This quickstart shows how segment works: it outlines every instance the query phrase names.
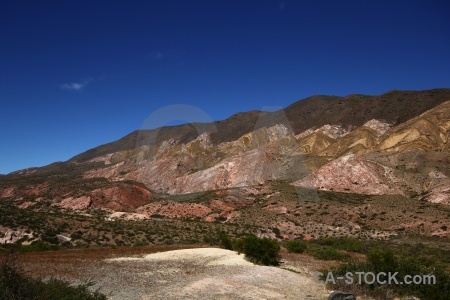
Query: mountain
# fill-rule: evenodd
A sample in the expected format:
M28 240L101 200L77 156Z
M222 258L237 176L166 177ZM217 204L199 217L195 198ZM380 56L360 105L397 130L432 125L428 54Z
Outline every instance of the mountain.
M358 127L373 119L381 120L394 125L402 123L417 116L434 107L450 99L450 89L434 89L423 91L391 91L379 96L351 95L345 97L329 96L314 96L298 101L284 109L273 112L266 112L254 111L238 113L225 120L211 123L196 123L173 126L168 126L152 130L142 130L134 132L117 141L94 148L72 158L69 162L84 162L100 156L121 151L132 150L138 145L146 145L151 141L157 143L170 140L177 140L181 143L188 143L204 132L211 132L211 142L216 145L221 143L234 141L243 135L263 127L270 127L283 123L297 135L310 128L317 128L330 124L338 124L342 127L349 129Z
M107 214L106 219L150 220L161 218L173 220L195 220L208 223L235 224L250 226L258 235L280 238L297 238L305 235L326 236L337 234L349 236L389 237L399 229L416 234L450 236L446 221L450 215L450 156L449 139L450 117L450 89L435 89L426 91L392 91L379 96L351 95L346 97L328 96L315 96L297 102L282 110L271 112L250 111L236 114L225 120L208 123L196 123L135 131L119 140L84 152L65 162L59 162L40 168L25 169L0 177L0 204L15 212L17 208L35 213L52 212L65 215L69 212ZM408 211L405 207L417 209L399 224L398 216ZM386 212L386 202L399 206ZM23 237L24 231L20 229L17 238ZM2 224L9 230L15 226ZM370 210L373 217L366 217Z
M326 182L325 175L337 168L343 173L342 163L352 165L348 172L361 169L386 184L386 188L376 189L370 193L406 193L405 189L398 186L397 182L387 175L378 175L380 166L388 170L380 156L376 161L365 161L370 153L402 153L410 150L430 152L448 153L449 102L444 101L450 99L450 89L437 89L425 91L392 91L379 96L351 95L346 97L326 96L315 96L296 102L285 109L270 113L255 111L236 114L225 120L211 123L194 123L133 132L117 141L94 148L74 157L65 163L57 163L44 167L18 171L3 177L4 187L10 181L36 181L41 183L56 178L58 182L70 178L103 178L117 182L131 181L143 184L152 192L172 195L259 184L271 179L280 179L294 181L299 185L318 188L369 193L366 188L345 184L332 186ZM403 183L416 193L428 192L429 187Z
M450 169L449 140L450 116L450 101L447 101L424 113L389 129L377 132L366 125L359 128L339 139L317 154L337 158L307 177L297 181L296 185L328 190L347 191L369 194L386 194L390 193L411 195L431 193L436 194L433 189L439 187L440 190L445 190L444 186L449 186ZM446 196L434 197L435 202L449 203L450 199Z

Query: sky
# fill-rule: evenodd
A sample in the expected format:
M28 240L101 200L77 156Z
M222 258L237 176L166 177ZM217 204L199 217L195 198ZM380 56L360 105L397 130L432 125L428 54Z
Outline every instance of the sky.
M6 174L15 170L46 165L56 161L64 161L86 150L118 139L142 127L148 116L154 118L168 107L179 107L188 117L176 116L168 125L198 118L199 121L224 119L239 111L260 110L268 106L285 107L296 101L316 94L343 96L356 93L378 95L390 90L420 90L450 86L450 3L446 1L358 1L248 0L166 0L150 1L16 0L2 1L0 12L0 174Z

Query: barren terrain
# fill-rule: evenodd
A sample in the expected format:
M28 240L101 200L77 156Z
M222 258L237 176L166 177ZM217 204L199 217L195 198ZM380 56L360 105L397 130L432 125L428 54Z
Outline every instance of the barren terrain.
M329 293L323 286L315 284L310 272L325 264L330 265L334 264L317 261L304 255L285 254L291 261L284 263L291 268L301 265L307 267L295 272L280 268L253 265L235 252L216 248L194 248L178 250L187 246L152 246L112 249L91 249L21 254L20 260L28 271L35 276L55 276L75 282L83 282L87 277L96 282L95 287L108 294L110 299L311 299L325 299Z

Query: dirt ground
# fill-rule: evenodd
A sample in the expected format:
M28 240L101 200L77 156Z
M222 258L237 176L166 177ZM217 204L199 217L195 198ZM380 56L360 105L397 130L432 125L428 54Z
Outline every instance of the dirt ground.
M155 246L73 250L20 254L19 260L30 275L61 278L77 283L92 279L95 283L94 287L107 294L109 299L119 300L126 299L249 299L294 299L317 300L327 299L329 292L324 287L313 282L312 272L332 263L318 261L308 256L281 252L284 262L281 267L256 266L247 261L235 252L222 249L191 246L170 245L172 246Z

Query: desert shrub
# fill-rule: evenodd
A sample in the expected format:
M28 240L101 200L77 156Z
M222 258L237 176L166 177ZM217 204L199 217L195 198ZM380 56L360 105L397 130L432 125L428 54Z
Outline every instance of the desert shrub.
M169 239L165 239L163 244L167 245L171 245L175 244L175 240L171 239L173 238L167 238Z
M212 239L210 235L206 235L202 237L202 242L204 243L212 246L214 244Z
M367 261L363 262L357 261L350 261L337 267L322 271L325 279L329 271L332 272L334 278L345 275L348 272L355 274L357 272L372 272L376 274L380 272L391 273L399 272L396 278L401 283L406 275L434 275L436 279L436 284L380 284L376 282L372 284L368 284L363 281L360 285L356 279L352 285L347 284L344 280L336 280L336 284L331 285L332 288L349 291L357 289L366 294L381 299L385 299L387 295L397 295L401 296L408 295L413 295L423 299L431 299L442 300L447 299L450 294L450 274L443 265L439 264L434 261L419 255L412 256L396 255L389 249L373 250L367 254Z
M257 264L268 265L278 265L280 260L279 253L280 247L278 243L274 240L267 238L258 238L255 236L248 236L242 240L242 251L245 255L248 260L252 262Z
M293 240L291 241L287 241L285 244L286 249L290 252L297 253L302 253L306 251L307 247L307 243L304 241L297 240Z
M57 237L56 238L56 233L52 230L48 229L41 235L41 239L46 242L52 244L59 244L59 241Z
M394 254L391 250L387 249L383 250L377 250L379 249L371 251L367 255L367 260L373 267L376 272L389 272L390 270L397 269L398 265L398 262Z
M188 238L183 240L182 239L181 244L198 244L201 242L197 239L193 238Z
M275 234L277 238L282 238L281 233L279 229L280 228L274 227L272 230Z
M243 239L239 238L232 240L232 250L233 250L239 253L239 254L243 252Z
M220 232L219 235L219 241L220 247L225 249L232 250L233 248L232 242L228 235L222 232Z
M160 219L164 218L164 216L159 214L155 214L151 215L151 218L156 218Z
M0 258L0 299L5 300L12 300L23 299L36 300L40 299L51 300L107 300L106 296L97 291L90 291L89 289L93 284L91 281L77 286L72 286L67 282L53 278L47 281L44 281L27 276L17 263L15 256L8 255Z
M82 238L83 233L81 231L77 231L77 232L71 234L70 237L73 240L78 240Z
M142 239L137 239L133 242L133 246L137 247L138 246L143 246L148 245L148 241L147 243L144 239L140 240Z
M50 251L54 251L59 249L59 247L55 245L51 245L42 241L38 241L34 242L29 245L23 246L25 245L21 245L19 249L19 252L31 252Z
M315 258L322 260L344 260L350 257L348 254L345 254L340 252L334 248L330 246L322 246L320 247L309 247L307 251L307 252Z
M377 247L374 242L368 241L364 241L352 238L324 238L310 241L313 244L324 246L329 246L339 250L345 250L343 251L362 253L367 253L371 250Z
M352 238L342 238L337 240L335 244L336 248L347 251L352 252L364 253L365 252L370 248L369 242L363 242L363 241Z
M20 252L18 253L30 252L51 251L59 250L61 248L57 245L52 245L42 241L34 241L29 245L13 244L9 244L3 245L3 249L0 252L7 253L15 253Z

